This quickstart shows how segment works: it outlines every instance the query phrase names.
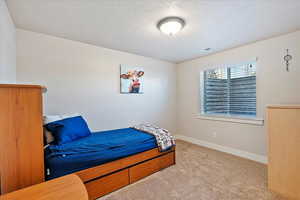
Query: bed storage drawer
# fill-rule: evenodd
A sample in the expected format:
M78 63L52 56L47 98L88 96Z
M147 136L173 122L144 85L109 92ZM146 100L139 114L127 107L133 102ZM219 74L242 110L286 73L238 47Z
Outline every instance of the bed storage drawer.
M175 152L171 152L169 153L164 155L160 157L150 160L129 168L129 173L130 183L131 183L135 182L160 170L167 167L172 165L175 164Z
M90 199L94 199L98 198L125 186L129 184L129 170L127 169L120 171L104 177L85 183L86 188L88 192L89 196Z

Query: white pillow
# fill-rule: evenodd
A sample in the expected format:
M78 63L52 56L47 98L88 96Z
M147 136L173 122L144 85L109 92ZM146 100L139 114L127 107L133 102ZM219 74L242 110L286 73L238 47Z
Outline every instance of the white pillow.
M81 115L77 113L73 113L75 114L71 114L55 115L45 115L44 118L44 125L55 121L62 120L68 118L79 116Z
M44 125L55 121L61 120L63 118L59 115L47 115L45 116L44 117L43 123Z
M82 116L80 114L76 113L72 114L66 114L60 115L61 119L72 118L73 117Z

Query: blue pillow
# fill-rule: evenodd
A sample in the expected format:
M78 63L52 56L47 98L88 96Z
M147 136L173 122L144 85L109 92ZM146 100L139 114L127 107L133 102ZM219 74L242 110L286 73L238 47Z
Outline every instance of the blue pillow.
M65 119L52 122L45 125L45 128L52 133L55 139L55 142L59 145L63 144L91 135L91 131L89 129L87 124L84 119L80 116L76 116L76 117L67 118Z

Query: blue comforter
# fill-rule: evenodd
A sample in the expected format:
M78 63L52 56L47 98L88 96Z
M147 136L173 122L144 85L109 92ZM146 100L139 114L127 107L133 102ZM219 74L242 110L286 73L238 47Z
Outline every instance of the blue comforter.
M124 129L120 129L93 133L92 135L66 144L60 145L50 145L45 151L45 162L47 170L46 180L48 180L78 171L92 167L128 156L152 149L157 147L156 141L154 136L131 128Z

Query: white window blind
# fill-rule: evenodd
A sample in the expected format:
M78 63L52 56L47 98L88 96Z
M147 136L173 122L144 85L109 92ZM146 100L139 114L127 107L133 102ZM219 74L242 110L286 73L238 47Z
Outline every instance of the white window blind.
M219 114L237 116L247 116L256 117L256 62L238 65L234 67L224 67L211 70L204 71L202 74L202 102L202 114Z

